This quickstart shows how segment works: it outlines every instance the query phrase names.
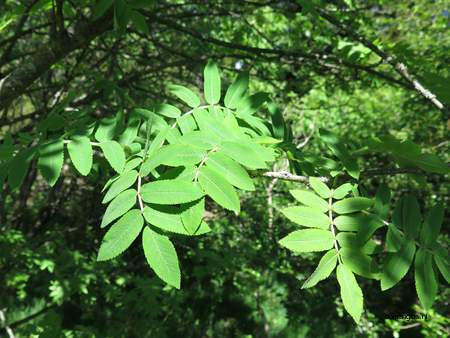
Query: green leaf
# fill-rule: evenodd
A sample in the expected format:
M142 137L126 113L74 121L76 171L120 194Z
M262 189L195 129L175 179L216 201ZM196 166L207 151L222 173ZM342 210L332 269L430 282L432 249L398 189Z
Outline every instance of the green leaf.
M129 211L116 222L113 224L104 237L97 256L97 261L103 261L111 259L123 253L133 242L137 237L141 231L144 223L144 221L139 210L135 209Z
M366 215L360 214L355 214L353 215L345 215L339 216L334 219L334 223L340 231L358 231L367 227L369 223L373 221L373 216Z
M294 190L290 190L291 195L298 201L306 205L317 209L323 212L328 212L329 208L328 202L324 200L315 194L309 191L305 190L302 190L296 189Z
M447 163L434 154L421 154L418 158L414 159L414 163L420 168L426 171L431 172L443 174L449 173L450 169Z
M377 269L375 263L371 257L363 252L359 249L351 248L346 248L344 247L339 250L342 260L345 266L349 268L354 273L367 278L371 278L378 279Z
M353 184L349 183L345 183L334 190L332 194L333 199L335 199L339 200L345 197L346 196L351 192L353 188Z
M328 187L320 178L314 177L310 177L309 179L309 183L311 187L317 194L323 198L328 198L332 196L332 192L331 191Z
M384 224L381 220L376 217L372 215L371 215L368 223L358 231L357 235L357 239L360 243L364 243L371 238L376 231L380 228L384 226Z
M241 98L237 104L236 109L238 116L241 116L250 115L257 111L269 98L269 93L260 92L254 94L250 96L245 96Z
M212 198L216 202L220 205L225 208L233 211L239 213L240 209L240 205L239 198L235 190L227 180L220 174L216 171L207 166L204 166L200 168L198 177L199 183L204 192Z
M165 165L174 167L181 166L189 166L197 164L202 160L206 153L206 152L198 148L196 148L190 145L178 144L169 144L171 145L166 145L157 150L150 156L145 160L143 164L141 169L141 173L149 173L160 165Z
M155 113L171 118L178 118L181 114L181 110L176 107L172 105L166 104L156 104L154 107L154 109Z
M395 285L405 276L409 269L413 260L416 247L415 242L411 241L405 241L401 249L397 252L390 255L385 263L381 277L381 288L383 291L389 289Z
M280 245L292 251L297 252L306 252L323 251L331 249L333 247L334 241L333 235L330 231L319 229L308 229L304 230L298 230L291 233L286 236L279 241Z
M177 85L170 85L169 87L169 91L176 96L185 103L192 108L197 108L200 104L200 98L191 90L183 86Z
M141 195L143 200L148 203L163 204L176 204L187 203L199 199L204 196L203 191L199 188L197 184L178 179L172 180L162 180L144 184L141 188Z
M183 136L185 136L196 129L197 126L193 117L192 114L185 114L177 118L177 123L180 129L183 134ZM179 142L183 142L181 141L179 140Z
M438 286L435 273L433 266L432 254L429 252L421 248L419 248L416 254L415 259L415 283L418 296L423 308L427 311L430 309L437 295Z
M129 12L130 18L133 24L136 28L139 31L144 34L148 35L150 32L146 19L142 14L135 10L130 10Z
M249 75L246 71L238 75L234 81L230 86L227 91L224 100L225 106L232 109L236 108L239 101L244 95L248 88L249 79Z
M137 171L133 170L132 171L126 172L120 175L118 179L113 183L104 197L102 201L102 203L107 203L110 201L122 192L127 189L135 183L137 179L138 175Z
M330 221L329 217L319 210L310 207L300 206L293 206L281 209L281 211L287 218L293 222L304 226L317 228L326 229L330 226Z
M303 289L312 287L322 280L328 278L335 268L337 263L338 255L335 249L332 249L325 254L321 259L317 267L308 279L304 283L301 288Z
M121 193L114 199L112 201L107 208L101 222L101 228L106 226L116 219L124 214L129 210L135 205L136 201L137 192L133 189L129 189Z
M336 236L336 238L338 242L341 247L354 248L359 248L363 246L364 244L359 239L356 233L348 232L339 232Z
M404 237L402 233L398 230L396 226L392 224L389 224L387 233L386 238L386 251L391 252L395 252L399 251L404 241Z
M432 246L434 245L439 234L444 217L444 209L442 205L438 204L431 208L426 217L420 233L420 241L423 245L428 246Z
M275 138L283 140L285 137L285 129L286 127L281 110L278 107L273 101L268 104L268 108L271 115L272 127L273 135Z
M338 282L340 286L340 292L344 307L346 310L352 317L356 323L360 323L359 322L363 309L363 295L361 290L352 272L344 265L340 264L337 268L337 272L336 273Z
M168 284L178 289L180 288L180 271L177 254L173 245L167 236L160 235L148 227L145 227L143 233L142 241L144 253L147 261L158 277Z
M36 148L29 148L21 151L13 158L9 165L8 170L8 183L12 191L21 186L22 183L28 171L29 165L33 159L36 152Z
M252 180L245 169L235 161L229 157L225 155L220 152L215 152L208 156L207 161L207 166L216 171L221 173L221 174L228 182L234 186L243 190L254 191L255 187Z
M237 162L251 169L263 169L267 167L264 161L261 157L261 154L256 153L255 149L250 146L246 143L230 141L222 142L221 149L224 154L230 157Z
M416 239L419 234L422 218L419 205L416 198L409 195L404 197L402 206L403 210L402 215L402 226L404 230L404 234L411 239Z
M182 234L187 234L183 226L181 218L181 212L180 208L175 206L170 205L166 205L148 204L144 209L144 217L148 223L160 228L166 231Z
M64 160L64 142L61 138L57 140L54 140L40 146L39 150L39 154L38 167L42 175L46 180L50 186L54 186L58 179L60 175Z
M335 202L332 206L333 211L339 214L344 214L351 213L359 211L370 208L373 204L373 200L368 198L360 197L352 197L346 199Z
M202 198L197 201L194 201L190 203L182 205L181 208L182 211L181 216L182 223L189 234L195 234L199 227L202 221L205 209L205 200L206 199Z
M67 146L68 152L74 166L81 175L85 176L89 174L91 170L93 161L93 152L91 144L89 138L85 136L75 136Z
M381 184L378 188L376 193L374 207L375 212L383 219L387 217L389 213L391 195L388 186L385 184Z
M95 139L100 142L108 141L113 139L116 133L118 122L118 116L110 116L112 117L107 117L100 120L98 124L98 127L95 133Z
M121 174L123 171L126 159L124 151L122 147L118 142L114 141L106 141L100 143L100 147L102 150L106 159L111 166L117 173Z
M206 66L204 70L204 90L205 100L210 104L216 104L219 102L221 94L221 81L218 67L213 61L209 61Z
M107 10L111 7L114 1L115 0L99 0L94 7L92 13L92 19L95 20L99 18L105 14Z
M139 166L141 164L142 160L141 158L136 158L129 160L125 165L124 172L127 172L132 170Z
M450 257L447 251L443 248L439 246L435 248L433 252L434 260L438 268L442 275L449 284L450 284Z

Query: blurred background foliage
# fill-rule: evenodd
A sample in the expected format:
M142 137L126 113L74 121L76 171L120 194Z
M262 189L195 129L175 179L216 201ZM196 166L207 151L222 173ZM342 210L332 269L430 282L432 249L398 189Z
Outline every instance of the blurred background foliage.
M282 110L302 151L321 156L327 150L318 134L319 128L326 128L342 136L352 149L360 149L370 137L389 134L414 141L426 152L432 152L449 162L449 115L434 108L413 90L386 64L365 46L337 32L336 28L311 11L311 4L316 4L409 66L410 70L444 102L450 105L450 5L446 0L384 1L258 1L116 1L98 20L110 20L107 31L54 63L19 97L13 100L0 114L0 141L9 133L29 137L52 111L65 107L83 110L97 118L160 102L175 102L167 93L167 84L180 83L196 89L202 87L202 68L209 58L220 64L224 81L230 83L238 71L250 71L252 89L268 92ZM101 189L110 176L106 165L97 165L92 176L81 179L67 163L62 178L52 190L38 174L34 162L20 191L12 193L4 188L0 201L0 309L3 315L1 336L7 336L6 325L18 337L421 337L442 337L450 335L449 301L450 289L441 280L438 299L426 319L398 320L395 316L424 314L416 298L413 276L410 272L400 285L382 293L376 280L359 280L365 296L365 310L361 323L357 327L343 309L335 279L331 278L310 289L301 290L300 286L315 268L318 258L316 254L297 256L278 246L277 241L295 226L280 215L278 209L293 202L287 190L300 184L257 178L257 192L242 194L242 212L239 217L209 204L209 223L213 231L206 236L175 239L183 276L181 291L165 286L149 269L136 242L121 258L98 264L95 259L102 235L99 225L102 214ZM65 36L76 35L77 25L92 18L92 12L100 11L93 1L2 0L0 4L0 79L31 62L38 53L52 50ZM415 193L424 209L438 201L448 205L449 193L448 175L428 174L425 178L405 175L369 177L361 180L361 186L372 195L380 183L387 183L397 198L406 192ZM364 157L363 168L392 167L392 161L383 155ZM122 19L118 6L124 6L141 18ZM441 244L449 248L447 209ZM269 118L269 111L262 109L260 116ZM274 169L285 168L281 160ZM268 205L268 194L274 200Z

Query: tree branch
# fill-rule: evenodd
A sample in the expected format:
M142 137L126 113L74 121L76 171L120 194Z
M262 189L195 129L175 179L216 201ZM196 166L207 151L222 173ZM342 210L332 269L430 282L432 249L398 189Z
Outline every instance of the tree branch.
M345 37L349 37L359 42L368 48L382 59L386 63L392 66L397 73L406 81L410 84L412 88L425 98L430 103L441 111L448 112L448 109L437 98L431 91L426 88L416 79L414 75L409 72L405 64L399 61L392 55L390 55L382 50L369 40L359 34L353 29L347 26L331 15L330 15L324 10L320 8L316 8L318 14L327 21L338 28L340 34Z
M376 168L374 169L368 169L362 172L361 173L361 177L384 176L391 176L401 174L422 174L425 172L417 168ZM270 171L268 172L263 172L260 176L266 177L274 179L275 178L283 180L298 182L307 183L309 182L309 176L304 176L300 175L292 174L286 171ZM331 181L329 177L321 176L323 177L318 177L325 183Z
M92 40L106 31L111 27L112 22L111 15L105 15L99 19L91 22L85 22L81 23L76 27L73 35L66 37L62 36L56 40L44 44L38 49L39 51L26 62L20 65L19 67L9 74L2 87L0 93L0 110L5 108L15 99L24 93L30 85L47 71L56 63L75 50L86 47Z

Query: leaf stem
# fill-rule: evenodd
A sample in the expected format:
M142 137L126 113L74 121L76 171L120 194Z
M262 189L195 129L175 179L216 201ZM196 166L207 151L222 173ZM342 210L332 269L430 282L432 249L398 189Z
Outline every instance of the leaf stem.
M140 209L142 214L144 213L144 207L141 195L141 192L142 178L140 174L138 174L137 189L137 195Z
M198 178L199 172L201 168L204 164L208 158L209 154L218 150L219 148L216 146L215 145L212 149L207 152L199 164L195 173L194 182L197 182Z
M342 264L342 260L340 255L339 252L339 246L336 237L336 230L333 222L332 201L332 197L330 196L328 201L329 209L328 213L330 222L330 229L333 235L334 239L334 246L336 251L338 255L338 259L340 264Z
M98 142L91 142L89 143L93 146L98 146L101 144ZM68 144L74 141L72 140L63 140L64 144Z

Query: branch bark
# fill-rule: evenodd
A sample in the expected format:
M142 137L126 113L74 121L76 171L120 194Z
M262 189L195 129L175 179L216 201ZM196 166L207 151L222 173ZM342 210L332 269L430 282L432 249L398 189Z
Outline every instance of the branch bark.
M401 174L423 174L424 172L417 168L377 168L373 169L369 169L361 172L361 177L384 176L391 176ZM308 183L309 181L309 176L304 176L300 175L292 174L286 171L269 171L267 172L262 172L261 176L274 179L278 179L297 182ZM331 181L329 177L321 176L323 177L318 177L325 183Z
M382 50L369 40L363 36L359 35L355 30L347 26L321 8L317 8L317 13L324 19L336 27L341 35L345 37L349 37L359 42L368 48L382 59L384 63L391 65L394 69L404 80L410 84L412 88L416 91L435 107L441 111L448 113L448 109L431 91L424 87L408 69L404 63L400 62L393 56Z
M44 43L33 56L29 58L26 62L20 65L5 78L0 89L0 110L5 109L15 99L24 93L31 84L46 72L56 63L72 52L78 49L87 47L91 41L112 27L112 18L109 13L97 20L79 23L72 35L68 36L59 36L59 38L48 43Z

